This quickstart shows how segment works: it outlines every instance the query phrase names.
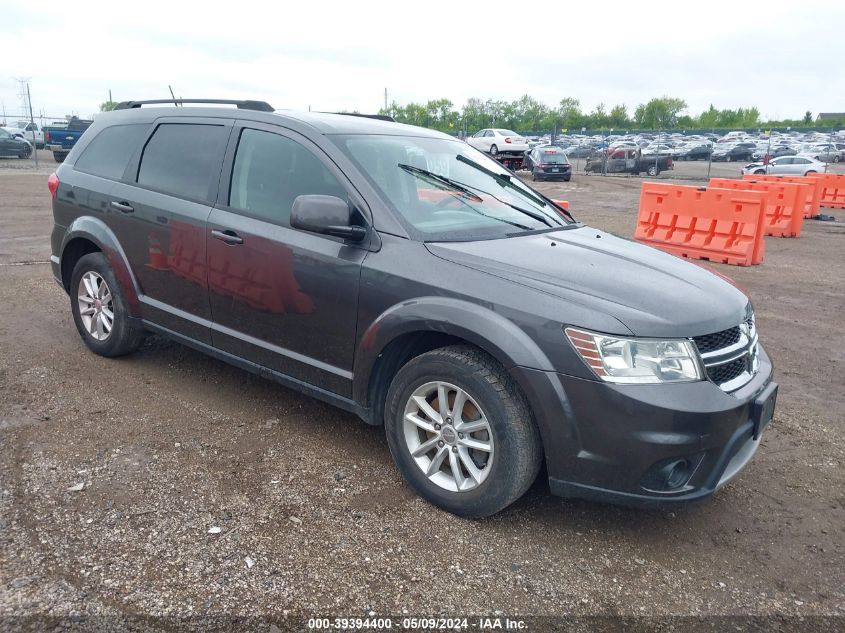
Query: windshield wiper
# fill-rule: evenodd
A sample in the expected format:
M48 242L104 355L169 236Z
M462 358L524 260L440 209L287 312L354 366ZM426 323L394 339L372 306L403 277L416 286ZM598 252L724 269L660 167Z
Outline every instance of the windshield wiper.
M398 163L398 167L412 174L429 179L452 188L460 192L465 196L470 198L477 202L483 202L483 199L463 185L446 177L424 169L403 163Z
M520 193L525 197L542 206L546 204L544 201L530 193L513 183L509 175L495 172L459 154L456 159L495 179L500 185L512 188Z
M558 205L548 198L540 194L536 195L527 191L513 182L510 175L496 172L488 169L469 159L462 155L457 155L457 160L466 164L490 176L499 183L502 187L510 187L521 194L525 197L542 206L549 204L556 208L561 210L568 218L574 222L574 218L569 211ZM526 210L510 205L514 208L527 214L532 215Z

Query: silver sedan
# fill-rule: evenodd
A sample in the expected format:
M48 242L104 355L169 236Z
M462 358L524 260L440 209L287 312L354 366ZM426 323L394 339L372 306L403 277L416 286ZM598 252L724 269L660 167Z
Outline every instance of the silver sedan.
M761 175L765 174L784 175L795 175L804 176L809 173L823 173L827 170L825 164L812 158L801 156L783 156L771 160L767 166L761 162L752 163L745 166L742 170L742 174L750 174Z

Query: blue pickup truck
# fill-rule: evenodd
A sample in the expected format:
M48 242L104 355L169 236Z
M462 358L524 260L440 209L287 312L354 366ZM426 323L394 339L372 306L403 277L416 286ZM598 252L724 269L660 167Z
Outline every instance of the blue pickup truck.
M75 118L71 118L68 122L66 127L44 127L44 132L45 144L53 154L54 160L58 163L62 163L70 151L85 131L94 121Z

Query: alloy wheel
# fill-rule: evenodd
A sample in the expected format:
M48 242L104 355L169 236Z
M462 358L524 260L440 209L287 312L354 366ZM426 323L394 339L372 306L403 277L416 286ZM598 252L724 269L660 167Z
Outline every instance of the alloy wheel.
M465 492L477 488L489 475L493 463L494 447L492 429L483 411L474 399L463 389L447 382L436 381L423 384L414 391L406 403L403 418L403 435L407 448L415 463L430 481L443 489L455 492Z
M88 271L82 275L79 283L77 300L81 320L86 331L96 340L103 341L107 339L113 329L114 317L114 311L112 295L104 278L94 271Z

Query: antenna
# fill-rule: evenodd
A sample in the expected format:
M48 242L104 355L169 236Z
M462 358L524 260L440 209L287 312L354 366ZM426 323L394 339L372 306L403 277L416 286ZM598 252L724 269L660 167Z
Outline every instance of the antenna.
M174 92L171 86L169 84L168 86L169 90L172 98L173 98L174 103L177 108L180 104L176 99Z

